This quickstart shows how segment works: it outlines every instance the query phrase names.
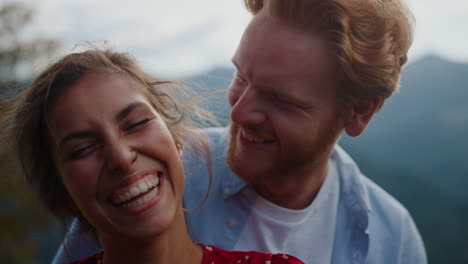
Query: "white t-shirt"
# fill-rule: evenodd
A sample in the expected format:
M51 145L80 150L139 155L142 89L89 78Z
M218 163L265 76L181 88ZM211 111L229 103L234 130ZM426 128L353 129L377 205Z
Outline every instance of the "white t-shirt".
M251 250L254 248L260 251L275 253L287 253L297 257L306 263L331 263L331 259L334 240L339 194L339 180L337 168L334 161L330 159L328 174L318 194L314 200L307 208L299 210L294 210L281 207L272 203L258 195L251 210L244 228L242 231L239 239L233 250L246 251Z

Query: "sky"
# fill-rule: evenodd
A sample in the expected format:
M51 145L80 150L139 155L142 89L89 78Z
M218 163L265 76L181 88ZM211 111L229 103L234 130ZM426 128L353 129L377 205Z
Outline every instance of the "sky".
M32 22L23 33L24 38L45 37L55 38L61 41L63 53L72 51L76 44L88 41L100 44L106 41L107 45L122 51L127 51L134 55L141 64L152 72L170 76L188 76L205 72L217 67L231 67L231 58L234 53L243 31L250 19L250 15L245 9L241 0L136 0L130 1L112 0L0 0L0 2L22 2L33 7L36 12ZM416 19L414 43L410 51L410 62L429 54L435 54L451 60L468 63L468 9L468 0L406 0Z

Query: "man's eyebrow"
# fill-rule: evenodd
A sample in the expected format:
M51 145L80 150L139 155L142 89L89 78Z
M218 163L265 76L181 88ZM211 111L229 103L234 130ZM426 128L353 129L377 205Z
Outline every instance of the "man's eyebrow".
M141 102L133 102L135 103L131 103L121 110L116 116L116 121L119 122L126 118L131 112L137 108L143 107L147 106L143 103Z

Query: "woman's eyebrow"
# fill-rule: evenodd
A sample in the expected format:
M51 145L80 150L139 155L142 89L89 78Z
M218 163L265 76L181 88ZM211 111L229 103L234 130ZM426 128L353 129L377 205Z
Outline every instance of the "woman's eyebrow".
M76 139L81 139L94 136L92 131L82 130L83 131L78 131L72 132L67 135L60 140L59 144L59 148L60 148L66 143L71 140ZM119 122L126 118L131 112L138 108L147 106L144 103L140 102L135 102L129 104L117 113L116 117L115 118L117 122Z
M145 104L141 102L135 102L127 105L126 107L119 111L115 118L117 122L119 122L126 118L129 114L137 108L143 107L147 107L146 104Z
M71 140L75 139L79 139L91 137L93 136L93 133L90 131L85 130L81 131L76 131L69 134L60 140L58 148L60 149L65 143Z

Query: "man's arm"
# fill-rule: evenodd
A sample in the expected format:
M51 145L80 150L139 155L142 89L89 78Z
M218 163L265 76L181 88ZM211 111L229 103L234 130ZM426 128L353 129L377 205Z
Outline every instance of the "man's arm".
M52 264L67 264L74 261L93 255L101 251L101 249L97 242L86 234L83 231L78 221L74 219L70 227L52 262Z

